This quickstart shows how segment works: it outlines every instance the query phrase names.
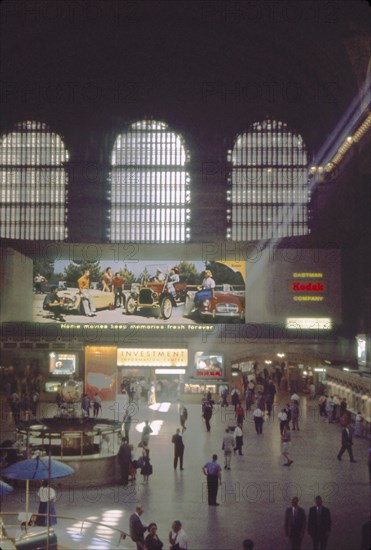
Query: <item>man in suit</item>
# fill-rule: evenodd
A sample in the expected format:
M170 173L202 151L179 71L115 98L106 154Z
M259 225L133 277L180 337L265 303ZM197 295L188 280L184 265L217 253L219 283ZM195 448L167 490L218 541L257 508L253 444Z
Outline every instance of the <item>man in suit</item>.
M129 521L130 535L131 539L135 542L138 550L144 550L145 546L144 541L144 534L148 527L143 525L140 518L144 511L143 507L139 503L136 507L135 513L131 515Z
M310 508L308 522L308 532L313 541L313 550L326 550L327 542L331 529L331 519L330 510L322 505L322 499L319 495L315 497L316 505Z
M341 461L341 458L344 452L347 450L350 458L350 463L354 463L357 461L354 458L352 449L353 443L352 433L348 423L348 425L342 430L342 445L337 457L338 460Z
M174 471L177 467L178 461L179 458L180 466L180 470L183 470L183 463L184 445L182 436L180 433L180 429L177 429L175 434L172 437L172 442L174 445Z
M122 443L120 446L117 457L121 470L121 475L122 483L124 486L128 485L129 469L131 461L132 448L127 442L126 438L122 438Z
M289 540L291 545L291 550L300 550L303 538L305 533L306 523L306 517L304 509L298 506L299 501L298 497L293 497L291 501L291 506L287 508L285 512L285 516L284 527L285 533Z

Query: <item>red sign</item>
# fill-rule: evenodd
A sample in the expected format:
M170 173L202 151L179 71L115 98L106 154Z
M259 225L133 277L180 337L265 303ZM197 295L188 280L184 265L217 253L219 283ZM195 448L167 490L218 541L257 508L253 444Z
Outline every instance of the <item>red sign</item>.
M324 292L324 284L320 282L313 283L311 282L305 283L294 281L292 285L292 290L295 292L304 292L302 291L309 292Z

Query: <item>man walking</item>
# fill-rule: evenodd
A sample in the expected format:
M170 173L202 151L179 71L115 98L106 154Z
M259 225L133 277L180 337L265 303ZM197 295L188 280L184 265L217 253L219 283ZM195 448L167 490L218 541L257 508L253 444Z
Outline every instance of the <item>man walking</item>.
M211 427L210 424L210 420L212 416L213 408L213 406L210 400L205 400L203 404L203 415L205 422L207 432L210 432Z
M299 501L298 497L293 497L291 501L291 506L286 509L285 513L284 528L286 536L289 540L291 545L291 550L300 550L305 531L306 523L306 517L304 509L298 506Z
M232 453L234 449L234 438L232 434L230 432L228 428L224 431L226 432L223 438L222 449L223 451L224 449L224 454L225 464L224 469L230 470L231 460Z
M222 485L221 484L221 468L217 461L218 458L216 454L214 454L211 461L207 463L203 466L202 470L204 474L207 478L208 500L209 506L216 506L220 505L216 501L218 489L218 484Z
M321 496L316 496L315 501L316 505L310 508L308 522L308 532L313 541L313 550L326 550L328 538L331 530L331 517L330 510L322 505L322 500Z
M342 445L337 457L338 460L341 461L341 458L344 452L347 450L350 458L350 463L354 463L357 461L354 458L352 449L353 443L352 433L348 423L348 425L342 430Z
M183 470L183 463L184 445L182 436L180 433L180 429L177 429L175 434L172 437L172 442L174 445L174 470L176 470L178 462L178 458L179 460L180 466L180 470Z
M135 513L131 515L129 521L130 535L131 539L135 542L138 550L145 550L144 539L144 534L147 530L147 526L144 526L140 518L144 511L143 507L140 505L136 505Z
M243 456L242 450L243 442L243 434L241 425L237 425L234 431L235 446L234 451L234 452L238 452L239 456Z

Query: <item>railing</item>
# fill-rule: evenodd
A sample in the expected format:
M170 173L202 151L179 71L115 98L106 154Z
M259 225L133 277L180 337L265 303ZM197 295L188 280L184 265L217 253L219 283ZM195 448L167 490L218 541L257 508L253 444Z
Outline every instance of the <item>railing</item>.
M119 546L121 542L127 538L131 539L130 534L124 531L101 522L88 519L82 519L70 516L58 515L49 514L49 518L56 518L59 520L67 520L76 523L81 522L80 530L80 534L83 535L85 524L98 526L110 530L117 534L117 542L116 546ZM0 528L3 533L3 540L8 539L12 540L12 538L7 536L6 532L6 528L16 528L20 527L20 523L5 525L4 522L1 526L3 516L18 516L20 512L6 512L0 511ZM100 540L112 543L98 534L94 533L94 538L99 538ZM33 514L29 513L30 518L35 515L47 518L48 514ZM27 531L27 522L25 529L21 526L21 533L24 535ZM1 547L1 535L0 533L0 549ZM47 549L49 545L48 541L46 547ZM68 550L73 550L70 546ZM48 528L50 532L52 527ZM4 533L6 538L4 539Z

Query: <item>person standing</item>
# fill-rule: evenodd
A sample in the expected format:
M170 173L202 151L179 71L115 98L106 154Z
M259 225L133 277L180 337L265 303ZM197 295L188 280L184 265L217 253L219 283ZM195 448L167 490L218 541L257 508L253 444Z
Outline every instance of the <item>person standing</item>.
M294 461L290 459L289 454L289 449L291 442L291 436L290 429L285 425L282 432L281 436L282 448L282 454L285 458L286 459L286 463L284 463L284 466L290 466L293 462Z
M125 438L122 438L122 442L119 449L117 457L118 457L118 461L121 469L121 478L123 486L128 485L129 469L131 463L132 457L132 449Z
M147 484L148 482L149 477L153 472L153 468L151 462L150 464L150 459L149 455L150 451L148 448L143 448L143 455L142 461L141 472L140 472L143 477L143 481L142 484Z
M221 486L221 468L217 461L218 457L215 453L212 457L212 461L207 462L203 467L202 470L204 474L207 478L208 500L209 506L217 506L220 504L216 502L217 497L218 487L219 483Z
M211 427L210 424L210 418L211 420L213 410L213 406L210 400L205 400L203 403L203 415L205 422L207 432L210 432Z
M188 550L188 538L186 533L182 527L182 523L178 520L174 520L172 524L172 529L169 533L170 550Z
M237 425L234 431L234 435L235 445L234 452L238 452L239 456L243 456L242 450L243 442L243 434L241 425Z
M157 524L155 523L150 523L148 526L148 534L144 542L145 546L145 550L162 550L164 544L159 538L157 534Z
M150 435L153 431L149 424L149 422L147 419L145 422L145 426L144 426L142 431L141 440L142 446L147 447L148 447Z
M102 400L97 392L95 395L93 399L93 414L95 418L98 417L99 411L101 410L102 406Z
M37 274L34 278L35 292L36 294L40 294L43 293L42 289L42 285L46 285L47 283L47 282L46 278L39 273L37 273Z
M258 435L263 433L262 432L263 422L264 421L263 416L263 411L258 407L254 410L253 414L253 418L254 418L256 432Z
M112 279L112 287L114 294L114 304L115 308L117 308L124 304L123 287L123 286L125 282L123 278L121 277L119 272L116 272L113 278Z
M245 418L244 410L241 404L239 403L238 403L235 411L236 421L237 425L241 425L241 429L243 426L243 422Z
M101 283L103 292L111 292L112 284L112 280L113 276L111 267L107 267L102 277Z
M180 407L179 412L180 420L180 424L182 428L182 432L183 434L186 429L186 424L185 426L188 417L188 413L187 408L183 405L185 404L181 404Z
M176 470L178 463L178 458L179 460L180 466L180 470L183 470L183 464L184 444L183 439L181 434L180 433L180 429L177 429L175 434L172 437L172 442L174 445L174 470Z
M340 462L342 460L342 456L345 451L348 451L351 463L355 463L356 461L354 458L352 449L353 443L352 433L350 428L348 424L342 431L342 439L341 448L337 456L337 458Z
M85 270L82 276L77 281L78 286L81 296L81 304L85 315L89 317L96 316L96 307L92 299L89 291L90 287L90 270Z
M291 412L292 427L292 431L293 430L301 431L299 429L299 405L298 401L294 400L292 400L290 408Z
M43 480L40 488L37 494L39 498L40 503L39 504L38 514L36 521L36 526L42 526L53 525L57 524L56 512L54 504L56 500L56 493L54 489L49 486L47 480ZM49 505L49 511L47 510Z
M303 538L305 533L306 523L306 515L304 509L298 506L299 501L298 497L293 497L291 501L291 506L287 508L285 512L284 527L286 537L289 539L291 546L291 550L300 550Z
M283 430L286 425L287 427L287 414L284 408L278 413L278 419L280 423L280 433L282 437Z
M230 470L232 452L233 452L235 443L233 435L230 432L228 428L225 430L225 434L223 438L222 449L224 452L224 460L225 464L224 469Z
M125 437L128 443L129 443L129 434L131 426L132 420L132 418L128 411L126 411L123 420L123 425Z
M132 540L136 543L137 550L144 550L145 546L144 545L144 534L147 530L148 527L143 525L140 517L144 511L142 505L138 504L136 507L135 512L130 516L129 523L130 536Z
M88 417L90 416L90 408L91 402L89 397L87 393L84 393L83 397L82 398L81 407L84 415Z
M319 495L315 497L315 506L311 507L309 511L308 524L308 532L312 539L313 543L313 550L326 550L328 538L331 530L331 517L330 510L322 505L322 499Z

